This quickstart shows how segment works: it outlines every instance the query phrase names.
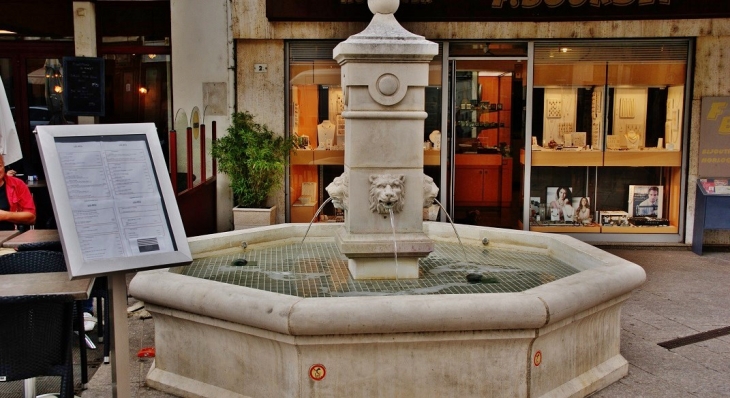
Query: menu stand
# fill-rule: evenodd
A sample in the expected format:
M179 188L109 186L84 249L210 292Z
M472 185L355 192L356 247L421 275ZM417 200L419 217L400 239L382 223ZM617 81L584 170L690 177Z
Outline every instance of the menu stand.
M109 296L110 300L111 322L111 343L112 387L114 397L131 397L129 361L129 334L126 308L127 298L126 273L122 272L108 274Z

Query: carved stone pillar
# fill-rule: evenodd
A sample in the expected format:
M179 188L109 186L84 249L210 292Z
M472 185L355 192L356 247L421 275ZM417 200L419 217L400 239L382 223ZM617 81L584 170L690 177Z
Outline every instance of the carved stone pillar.
M342 84L346 106L343 116L346 122L345 159L345 171L348 175L349 203L344 227L338 235L339 250L349 258L349 269L354 279L418 278L417 259L428 255L433 249L433 243L423 232L422 212L423 196L423 138L424 124L427 114L424 110L425 88L428 84L429 63L438 52L438 45L406 30L398 23L393 15L399 4L399 0L371 0L367 3L375 16L365 30L348 38L334 49L334 59L341 65ZM392 209L394 219L392 223L389 215ZM397 267L394 259L397 246Z

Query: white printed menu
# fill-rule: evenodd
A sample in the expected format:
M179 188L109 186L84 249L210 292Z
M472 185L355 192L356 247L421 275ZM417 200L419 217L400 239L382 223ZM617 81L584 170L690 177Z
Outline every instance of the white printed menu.
M109 140L89 141L56 139L56 145L62 173L65 179L68 197L84 261L169 252L175 250L165 209L153 170L148 148L143 135L140 140L117 139L111 136Z

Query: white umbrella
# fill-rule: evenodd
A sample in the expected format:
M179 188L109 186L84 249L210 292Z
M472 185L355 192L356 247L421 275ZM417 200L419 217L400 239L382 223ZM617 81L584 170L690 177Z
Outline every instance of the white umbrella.
M27 77L28 79L28 83L37 85L41 85L45 84L46 78L46 70L45 66L28 73Z

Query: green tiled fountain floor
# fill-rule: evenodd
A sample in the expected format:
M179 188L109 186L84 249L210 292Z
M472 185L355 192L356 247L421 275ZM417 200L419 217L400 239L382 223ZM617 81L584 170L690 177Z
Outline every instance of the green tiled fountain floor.
M360 281L351 279L347 266L347 258L340 254L334 242L300 243L246 250L243 254L230 254L196 259L188 266L174 268L171 272L178 272L185 275L300 297L374 296L397 295L490 293L519 292L577 273L576 269L547 255L488 247L464 246L464 251L459 244L436 242L434 251L426 258L420 260L420 274L418 280L376 280ZM466 275L474 273L484 275L482 280L487 282L473 283L467 282ZM247 259L247 266L233 265L233 261L242 258Z

